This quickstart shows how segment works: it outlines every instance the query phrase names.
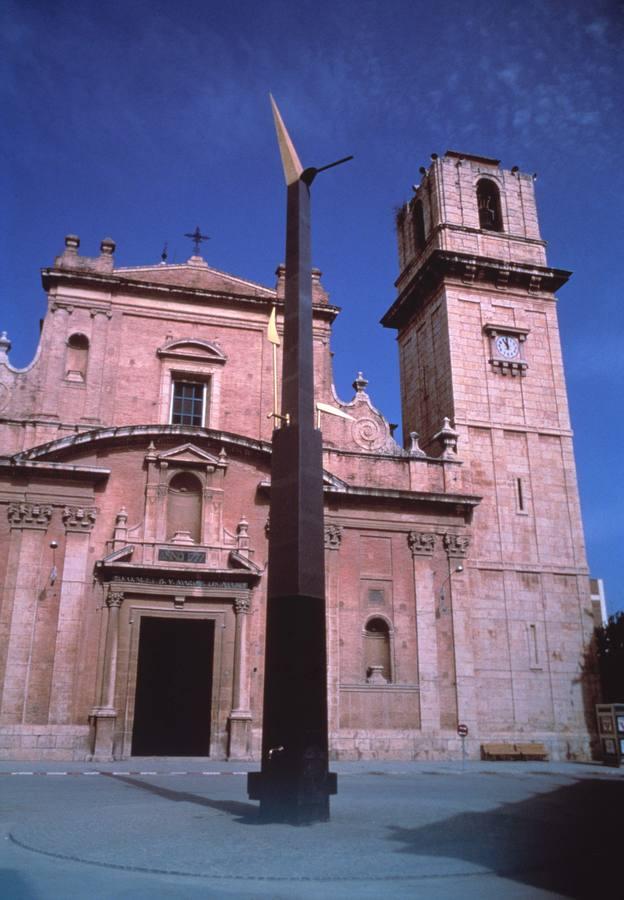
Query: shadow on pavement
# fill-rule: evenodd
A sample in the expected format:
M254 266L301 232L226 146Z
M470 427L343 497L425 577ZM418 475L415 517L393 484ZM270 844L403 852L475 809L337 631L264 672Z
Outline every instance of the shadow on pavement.
M622 854L621 824L624 813L624 782L592 779L575 782L515 803L507 803L488 811L462 813L435 824L414 828L390 827L391 839L404 844L400 852L462 859L484 867L502 877L572 898L596 898L614 887L617 861Z
M39 894L30 888L27 882L22 875L18 871L11 869L0 869L0 887L1 895L12 900L37 900Z
M244 824L259 824L258 813L258 807L254 804L237 801L213 800L203 796L185 792L171 790L154 784L127 776L115 775L103 773L116 780L175 802L187 802L203 806L238 817L237 821Z

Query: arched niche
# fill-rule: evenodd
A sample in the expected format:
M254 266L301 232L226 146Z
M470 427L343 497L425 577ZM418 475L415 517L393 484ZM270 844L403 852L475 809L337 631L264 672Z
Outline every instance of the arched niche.
M487 178L482 178L477 183L476 189L480 228L492 231L503 232L500 192L498 187L495 182Z
M190 540L194 543L200 543L202 538L202 497L203 491L202 484L198 477L189 472L183 471L173 475L168 484L167 493L167 518L166 539L171 542L177 537L177 541Z
M371 684L379 684L390 683L392 679L391 650L391 631L390 626L386 619L380 616L375 616L368 619L364 628L364 662L366 681Z
M89 349L89 340L83 333L74 333L68 338L67 343L65 375L66 380L84 382L86 379Z

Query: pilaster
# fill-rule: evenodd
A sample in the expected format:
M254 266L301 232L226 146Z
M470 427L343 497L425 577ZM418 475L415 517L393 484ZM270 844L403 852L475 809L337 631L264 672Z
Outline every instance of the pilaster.
M46 532L51 520L53 511L52 506L27 502L9 504L8 515L11 531L11 542L15 549L13 556L15 563L13 584L8 579L4 605L7 611L7 627L8 637L4 678L2 695L0 699L0 722L18 724L23 721L31 667L36 614L39 601L40 573L44 551Z
M49 720L51 724L69 724L73 722L73 703L76 687L76 672L78 656L80 649L80 635L85 599L88 556L90 537L96 518L96 507L65 506L62 516L66 532L65 551L59 609L50 701Z
M475 691L475 672L469 586L464 564L469 550L470 537L448 532L443 539L448 561L448 611L451 616L456 688L458 722L468 725L472 734L478 733L478 718Z
M328 692L328 719L329 731L330 735L337 735L339 728L339 711L340 651L338 611L340 551L342 540L342 527L335 524L325 524L324 529L325 563L326 595L327 660L328 666L327 674Z
M248 618L251 607L251 599L248 595L236 598L234 602L235 620L235 642L234 651L232 708L229 718L229 736L228 757L232 759L249 759L251 751L251 731L252 715L250 709L249 654L247 638L247 630Z
M114 752L114 742L117 714L115 703L115 688L116 684L120 609L124 599L124 593L110 587L106 598L107 617L103 672L100 694L100 704L91 711L90 719L94 728L92 760L97 761L112 761Z
M435 598L432 565L436 542L436 534L428 532L412 531L408 535L408 545L412 555L415 599L416 605L416 630L421 730L425 732L437 732L440 727L440 700L438 678L438 652L435 610Z

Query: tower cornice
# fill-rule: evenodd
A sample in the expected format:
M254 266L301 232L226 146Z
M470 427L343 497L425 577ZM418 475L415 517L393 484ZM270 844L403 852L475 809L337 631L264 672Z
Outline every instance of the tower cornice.
M537 295L552 294L565 284L571 275L569 271L550 267L523 263L446 250L434 250L420 266L411 275L401 289L395 301L382 318L380 323L385 327L401 329L416 310L438 287L444 279L469 285L493 285L500 289L510 288ZM403 280L403 276L397 281L397 287Z

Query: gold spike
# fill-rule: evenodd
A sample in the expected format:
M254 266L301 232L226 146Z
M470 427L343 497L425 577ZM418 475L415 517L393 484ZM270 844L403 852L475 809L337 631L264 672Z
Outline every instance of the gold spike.
M267 337L268 341L277 346L279 346L281 342L277 331L276 324L276 307L273 307L270 316L267 329Z
M294 146L283 121L278 108L272 95L270 93L270 97L277 136L285 178L287 186L298 181L303 171L303 169Z

